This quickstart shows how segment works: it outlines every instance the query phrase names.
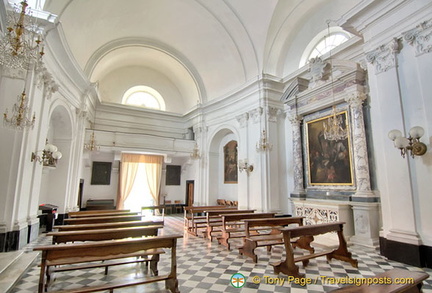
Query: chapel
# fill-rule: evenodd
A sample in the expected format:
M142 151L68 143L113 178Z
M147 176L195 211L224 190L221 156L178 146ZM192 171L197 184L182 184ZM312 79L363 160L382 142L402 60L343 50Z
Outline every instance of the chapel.
M345 238L349 244L371 248L387 259L422 268L432 268L432 188L429 184L432 177L432 81L432 2L428 0L130 0L30 0L26 1L4 0L0 2L0 112L4 115L0 130L0 254L19 250L38 239L48 221L58 225L72 212L86 209L88 205L109 201L113 208L141 211L142 206L170 205L172 214L186 206L216 205L222 200L243 209L305 217L309 225L343 221Z

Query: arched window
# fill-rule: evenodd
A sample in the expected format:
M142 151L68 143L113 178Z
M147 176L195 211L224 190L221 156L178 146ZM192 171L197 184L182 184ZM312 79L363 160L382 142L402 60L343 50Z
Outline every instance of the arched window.
M301 58L299 66L300 67L304 66L311 58L319 57L333 49L337 47L351 38L351 34L350 34L339 27L331 27L328 31L328 29L324 30L317 35L308 45L305 50Z
M165 102L163 98L158 91L150 87L146 86L134 86L125 92L123 96L122 103L128 105L146 108L165 111Z

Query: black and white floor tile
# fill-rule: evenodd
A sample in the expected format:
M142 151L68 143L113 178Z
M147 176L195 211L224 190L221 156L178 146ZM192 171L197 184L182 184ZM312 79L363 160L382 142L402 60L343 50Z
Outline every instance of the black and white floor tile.
M276 276L273 272L273 268L270 264L284 259L283 246L275 247L270 254L263 247L257 250L259 260L257 264L253 263L250 258L239 255L236 249L228 251L217 243L217 241L210 242L204 239L185 234L183 238L178 240L177 253L177 270L180 292L196 293L239 292L243 293L252 292L268 293L275 292L309 293L328 292L338 288L338 285L322 283L322 279L326 277L345 278L360 278L369 277L396 267L413 271L424 271L432 275L432 270L404 265L393 261L389 261L374 250L358 246L350 246L353 257L358 260L358 268L354 268L348 263L332 260L329 264L324 257L312 259L306 269L300 265L300 273L305 273L307 278L312 279L312 284L302 285L287 281L287 277L283 275ZM49 291L90 286L119 279L130 278L139 278L149 273L144 265L131 264L127 265L111 267L107 276L102 268L57 273L50 284ZM12 289L12 293L24 293L37 292L38 281L39 277L38 258ZM165 217L165 226L163 234L183 234L183 219L179 216ZM163 282L149 284L121 289L114 291L131 293L134 292L167 292ZM158 266L160 275L169 271L170 264L169 253L162 255ZM231 279L236 273L244 276L245 282L241 288L234 287L231 283ZM36 245L50 243L49 237L41 235L39 242L30 245L25 249L30 250ZM432 276L423 283L423 292L432 293Z

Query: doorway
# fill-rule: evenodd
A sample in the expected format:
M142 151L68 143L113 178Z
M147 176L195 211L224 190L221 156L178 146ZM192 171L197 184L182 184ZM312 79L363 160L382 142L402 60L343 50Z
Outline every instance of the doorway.
M186 195L185 200L186 206L192 206L194 202L194 180L187 180L186 183Z

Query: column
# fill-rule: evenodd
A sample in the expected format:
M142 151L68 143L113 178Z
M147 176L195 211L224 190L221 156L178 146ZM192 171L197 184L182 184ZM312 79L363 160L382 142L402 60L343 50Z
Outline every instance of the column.
M304 182L304 176L303 171L304 169L302 155L301 126L302 117L297 115L289 116L289 119L292 125L293 145L294 163L293 167L294 179L294 194L299 195L305 195Z

